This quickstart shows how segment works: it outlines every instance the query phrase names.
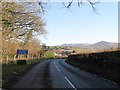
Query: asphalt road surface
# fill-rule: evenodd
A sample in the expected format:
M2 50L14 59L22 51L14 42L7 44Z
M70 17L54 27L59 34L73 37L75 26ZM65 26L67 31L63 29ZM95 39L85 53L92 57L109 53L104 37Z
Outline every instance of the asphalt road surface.
M21 77L21 79L17 84L12 87L15 88L70 88L74 90L77 90L81 88L120 88L116 83L110 81L100 77L94 74L92 74L83 70L81 70L70 65L65 62L65 59L55 59L53 60L46 60L39 63L35 66L23 77Z

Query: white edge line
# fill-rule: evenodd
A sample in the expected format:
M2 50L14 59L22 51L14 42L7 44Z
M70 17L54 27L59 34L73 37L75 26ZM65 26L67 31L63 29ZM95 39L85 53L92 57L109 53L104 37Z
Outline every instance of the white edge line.
M89 72L85 71L83 72L86 72L99 78L109 82L119 86L117 83L106 78L104 78L96 74L93 74Z
M114 84L117 85L119 85L117 83L108 79L102 77L95 74L93 74L93 75L102 79L109 82Z
M70 85L75 89L73 90L77 90L75 87L66 76L65 78Z
M102 77L99 78L102 78L104 80L112 83L118 85L116 82L112 81Z

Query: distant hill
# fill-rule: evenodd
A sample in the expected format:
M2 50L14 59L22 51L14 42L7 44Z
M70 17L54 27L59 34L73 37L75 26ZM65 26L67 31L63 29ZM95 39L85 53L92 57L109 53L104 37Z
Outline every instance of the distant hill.
M90 45L92 44L64 44L60 46L67 46L76 47L85 48L89 46Z
M92 44L79 43L75 44L64 44L60 46L65 46L66 47L67 46L72 47L76 47L90 49L96 49L94 50L98 49L96 50L100 49L104 49L117 48L118 46L118 44L116 43L109 42L103 41L102 41Z
M89 46L91 49L104 49L117 48L118 46L118 44L117 43L113 43L104 41L100 41L102 42L99 42Z

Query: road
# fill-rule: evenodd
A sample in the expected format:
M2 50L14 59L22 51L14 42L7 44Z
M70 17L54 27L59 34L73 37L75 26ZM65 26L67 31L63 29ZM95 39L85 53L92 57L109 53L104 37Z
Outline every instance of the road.
M65 59L55 59L53 60L46 60L39 63L30 70L24 77L20 77L21 79L17 84L12 87L15 88L70 88L74 90L77 90L81 88L118 88L119 86L113 82L110 81L93 74L90 73L83 70L81 70L70 65L65 62Z

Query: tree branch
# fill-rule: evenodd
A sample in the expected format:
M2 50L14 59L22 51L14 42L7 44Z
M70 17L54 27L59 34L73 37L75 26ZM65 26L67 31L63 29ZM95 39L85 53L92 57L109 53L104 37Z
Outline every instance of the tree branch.
M87 0L90 4L93 9L93 11L96 11L96 9L94 5L100 2L92 2L91 0Z
M78 0L78 5L80 8L80 5L84 2L81 0L82 1Z
M73 1L74 0L70 1L68 5L67 4L67 8L68 8L72 5Z

